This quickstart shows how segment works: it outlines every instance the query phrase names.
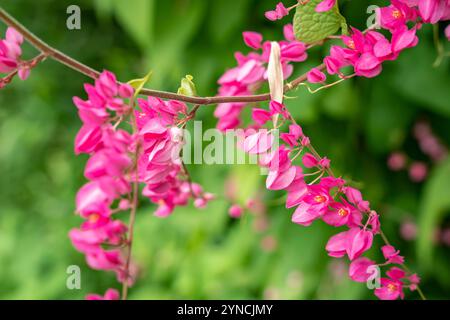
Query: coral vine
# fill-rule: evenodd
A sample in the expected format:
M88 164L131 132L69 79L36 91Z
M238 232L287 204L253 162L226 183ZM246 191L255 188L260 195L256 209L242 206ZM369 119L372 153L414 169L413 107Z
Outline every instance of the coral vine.
M298 225L307 226L320 219L330 226L346 228L330 238L325 248L330 256L338 258L346 256L350 259L349 276L356 282L366 282L370 277L369 267L389 267L374 293L378 298L392 300L404 297L404 290L417 291L424 298L419 286L419 277L408 270L400 253L390 244L380 228L379 216L363 198L361 192L333 173L330 160L319 155L283 103L273 87L273 70L281 72L282 76L276 90L288 91L302 85L310 86L306 82L323 85L318 90L329 87L350 77L357 76L370 78L381 74L383 62L396 60L402 51L418 44L417 30L425 23L436 23L450 18L450 0L392 0L390 5L377 10L378 27L386 31L388 37L372 28L362 31L352 28L349 35L327 37L320 42L308 45L297 40L291 24L284 26L285 40L275 43L263 40L263 36L255 32L243 32L244 43L254 51L246 55L236 53L237 67L227 71L218 81L220 87L217 97L191 97L172 93L132 87L118 81L113 73L106 71L100 73L54 49L35 36L0 8L0 19L9 25L5 39L0 40L0 72L8 74L0 80L0 89L10 82L16 74L25 81L31 69L46 58L51 58L95 79L95 85L85 84L87 101L77 97L73 99L83 124L75 139L75 154L89 154L84 173L89 182L79 189L76 200L76 211L85 220L79 229L70 230L69 236L75 248L85 254L88 265L94 269L114 272L123 285L122 299L126 299L128 287L136 281L136 269L131 260L133 233L140 184L142 195L158 206L155 216L167 217L179 206L186 206L191 199L197 208L204 208L214 197L192 182L180 155L184 141L183 130L189 120L193 119L200 105L218 104L214 115L219 119L217 127L222 131L242 126L241 111L251 103L271 100L268 108L251 106L253 123L247 129L270 129L257 132L247 130L242 147L247 153L260 156L259 165L269 172L266 182L267 189L287 191L286 208L296 208L291 220ZM283 87L283 82L293 74L293 63L306 61L308 49L325 41L340 39L344 45L333 45L321 64ZM381 236L385 244L381 249L385 262L377 263L363 256L372 246L376 235ZM289 11L310 1L303 0L290 7L280 3L265 15L270 20L277 20L289 15ZM21 60L21 46L24 38L42 53L30 61ZM86 297L92 300L115 300L121 298L118 291L109 288L103 296L93 294ZM337 0L324 0L315 7L316 12L326 12L337 7ZM271 82L271 94L254 95L265 81ZM272 130L281 128L285 131L280 135L281 145L275 148ZM229 211L232 217L239 218L245 209L234 204ZM118 219L119 213L130 210L129 226ZM273 68L275 48L279 48L278 69ZM339 77L338 82L326 84L327 77ZM185 102L196 104L190 112ZM314 169L314 173L305 173L303 168ZM135 99L139 95L149 95L147 99ZM294 163L300 155L302 166Z

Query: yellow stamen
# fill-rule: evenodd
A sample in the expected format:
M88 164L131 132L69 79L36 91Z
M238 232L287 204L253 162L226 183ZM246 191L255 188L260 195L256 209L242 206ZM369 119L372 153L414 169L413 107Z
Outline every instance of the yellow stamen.
M392 13L393 18L398 19L402 18L403 16L400 10L393 10Z
M355 44L353 40L349 40L347 45L348 45L349 48L354 49L355 49Z
M92 214L91 214L88 219L90 223L95 223L100 219L100 215L96 213Z
M318 195L320 196L317 196L313 199L318 203L323 203L327 200L325 196L324 196Z
M392 284L389 284L387 285L388 291L393 292L397 290L397 286L396 285L391 283Z
M344 217L348 215L349 213L347 209L342 208L338 210L338 214L340 217Z

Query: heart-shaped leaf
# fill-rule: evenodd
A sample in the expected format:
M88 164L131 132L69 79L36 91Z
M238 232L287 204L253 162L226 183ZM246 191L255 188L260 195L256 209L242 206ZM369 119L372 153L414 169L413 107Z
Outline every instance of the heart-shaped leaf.
M345 18L340 14L337 3L331 10L324 12L316 12L316 6L323 0L310 0L308 3L298 6L294 18L294 31L297 39L305 43L314 43L323 40L329 36L335 34L340 28L345 34L347 31L347 26Z

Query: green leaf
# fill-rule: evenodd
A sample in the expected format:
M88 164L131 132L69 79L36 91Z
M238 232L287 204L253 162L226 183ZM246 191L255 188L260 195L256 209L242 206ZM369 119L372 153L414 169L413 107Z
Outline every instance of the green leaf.
M125 30L140 47L144 51L148 49L152 42L153 38L153 27L155 0L129 0L125 1L121 0L114 0L114 12L119 22ZM97 0L101 2L106 0Z
M448 191L450 188L450 160L448 160L435 169L430 178L425 188L425 193L420 208L418 226L419 224L419 230L417 246L417 256L428 270L432 269L434 264L433 260L434 252L434 232L440 225L444 217L445 212L450 209L450 198L448 195Z
M323 0L310 0L307 4L301 5L297 7L293 25L296 38L301 41L307 43L312 43L324 40L327 37L336 33L341 27L344 34L348 29L345 18L341 15L337 4L330 11L324 12L316 12L314 8Z
M426 39L416 47L410 50L406 50L394 65L395 69L393 85L400 94L419 106L440 114L447 117L450 116L450 106L448 89L450 85L450 79L448 71L448 60L444 62L439 68L433 68L433 63L436 57L436 53L431 41L427 46Z
M376 153L386 153L400 147L404 141L408 133L409 127L414 119L416 112L415 108L399 98L392 99L396 92L386 87L382 81L373 81L371 87L371 96L367 98L367 102L364 113L365 121L364 131L365 129L368 144L371 150Z
M151 71L143 78L130 80L128 83L130 85L135 89L135 95L133 96L137 97L145 85L150 79L153 73L153 71Z
M190 75L186 75L181 81L181 85L177 93L182 95L189 96L193 97L197 95L197 92L196 87L193 81L194 77Z

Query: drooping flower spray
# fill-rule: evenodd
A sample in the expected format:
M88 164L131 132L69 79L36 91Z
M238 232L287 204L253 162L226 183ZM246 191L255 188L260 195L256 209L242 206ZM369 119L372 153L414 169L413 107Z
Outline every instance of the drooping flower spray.
M24 81L32 69L48 57L95 80L94 84L85 84L86 99L75 97L73 101L83 124L75 139L75 153L89 155L83 175L89 181L77 191L76 211L83 220L81 226L70 231L69 236L75 248L85 255L87 263L93 269L113 272L122 286L122 293L115 289L108 289L103 296L94 294L86 296L92 300L109 300L126 299L129 287L137 280L137 268L132 260L132 245L139 199L146 198L156 205L155 216L162 218L170 216L177 207L188 205L191 200L197 208L204 208L214 197L192 181L180 155L184 141L183 130L202 105L218 104L214 114L218 120L217 129L224 131L244 126L245 132L243 148L248 154L260 156L259 165L267 170L266 189L271 190L284 190L287 195L285 205L287 209L294 208L292 222L306 227L318 220L340 229L328 242L325 249L331 257L350 259L349 277L358 282L367 282L374 268L385 269L380 286L374 292L378 298L390 300L403 298L405 290L416 291L425 298L419 286L420 278L406 267L403 256L388 241L381 229L379 216L363 197L361 192L333 173L330 159L320 156L303 130L283 103L283 94L304 85L312 94L356 76L371 78L381 74L384 62L396 60L403 50L416 46L419 40L416 34L425 22L433 24L450 19L450 0L392 0L390 5L377 10L377 25L363 31L349 27L339 13L337 0L299 0L289 7L280 2L274 10L266 12L266 17L272 21L282 19L296 9L296 15L334 14L338 27L323 37L323 29L304 33L303 19L294 19L299 25L288 24L283 28L284 40L276 42L265 41L258 32L243 32L244 42L253 51L248 54L236 53L237 66L227 71L218 81L219 88L217 97L200 97L135 87L118 81L113 73L108 71L99 72L64 54L38 38L0 7L0 19L9 26L5 38L0 40L0 73L6 74L0 81L0 89L11 82L17 74ZM307 60L309 48L337 40L343 43L332 45L323 63L288 83L283 83L293 74L294 64ZM377 235L386 243L381 249L384 261L378 263L363 256L372 246ZM21 59L24 39L39 51L39 55L28 61ZM252 123L245 127L241 120L241 112L248 107L252 108ZM245 209L235 203L228 212L234 218L241 217ZM269 82L271 93L256 94L265 82ZM278 142L272 131L281 129ZM340 27L344 33L341 37L334 35ZM393 165L401 166L397 158L392 160ZM334 77L339 79L333 83L326 80ZM194 105L190 111L186 103Z

